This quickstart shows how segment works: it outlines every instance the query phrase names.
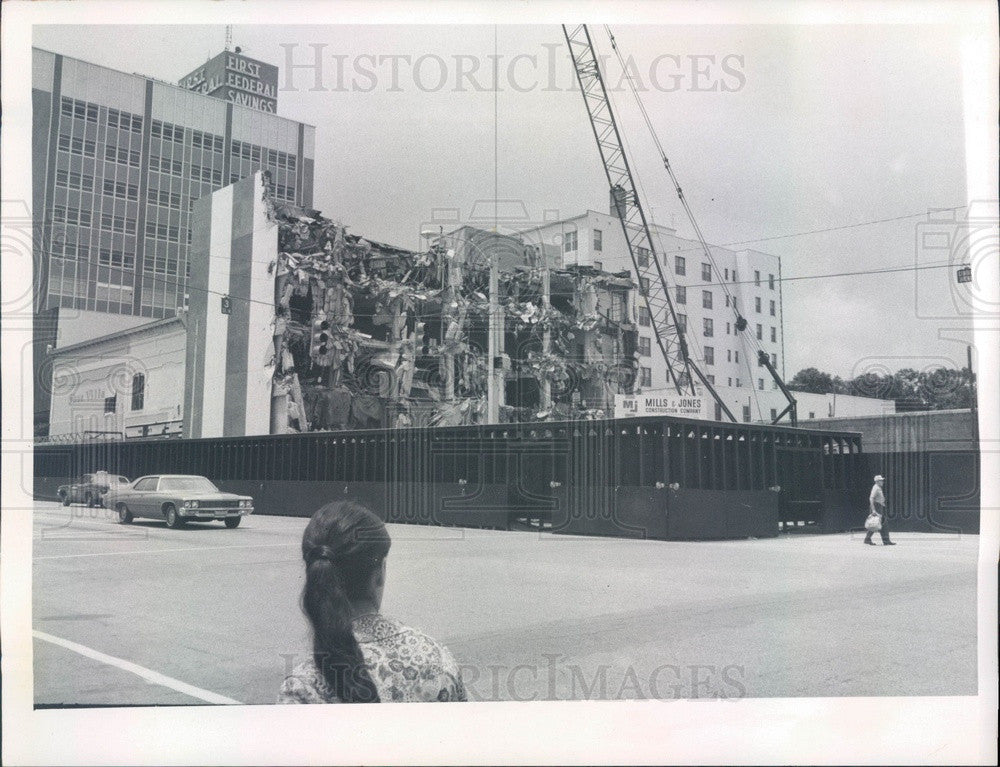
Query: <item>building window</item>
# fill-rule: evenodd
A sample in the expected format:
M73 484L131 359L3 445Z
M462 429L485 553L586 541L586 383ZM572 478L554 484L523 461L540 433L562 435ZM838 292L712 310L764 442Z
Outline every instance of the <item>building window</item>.
M706 346L704 348L704 361L706 365L714 365L714 347Z
M771 327L770 330L770 334L771 342L776 342L776 327Z
M762 327L760 323L756 324L756 336L757 340L763 340Z
M776 316L776 306L775 301L772 300L768 303L770 303L770 316Z
M649 309L643 305L638 308L638 325L645 327L649 327L651 323Z
M715 379L714 375L710 374L706 374L706 378L710 384L714 386L715 384Z
M640 367L640 386L648 388L652 386L652 372L650 367Z
M649 337L639 336L639 351L641 356L647 357L651 356L651 346Z
M713 307L712 292L706 290L702 292L703 304L703 308L708 309L712 309Z
M117 395L113 395L105 398L104 403L104 414L112 414L116 412L117 400Z
M679 304L686 304L686 286L676 286L676 302Z
M740 378L736 378L735 385L738 388L742 387L741 386L741 380Z
M569 253L577 250L577 231L569 231L564 234L564 252Z
M731 334L731 325L728 321L726 324L726 333L727 335Z
M131 395L131 411L142 410L144 406L144 398L145 378L144 374L138 373L133 376Z
M732 272L732 282L736 282L737 280L737 271L734 269Z
M714 335L713 328L713 320L710 318L703 318L703 335L706 337L711 337Z
M756 313L761 313L762 309L761 297L755 297L755 309Z
M650 249L640 246L637 249L637 259L639 267L648 267L650 258Z
M644 296L648 296L650 287L650 280L645 277L639 277L640 292Z
M729 269L725 267L724 274L724 278L727 282L729 279Z
M759 377L758 382L758 389L760 390L764 390L764 379Z
M596 251L602 251L603 240L602 235L602 230L594 229L593 232L593 249Z
M769 289L774 290L775 288L775 278L773 274L768 274Z
M732 387L732 379L730 376L727 380L727 386Z
M771 408L770 413L771 420L774 421L777 417L777 412L776 408Z
M751 418L751 410L749 405L743 405L743 422L750 422Z
M712 274L711 265L707 263L702 263L702 280L706 282L711 282L712 278Z
M594 270L595 269L599 271L603 271L603 262L596 259L593 263Z
M811 421L811 419L815 419L815 413L814 411L810 411L808 415L808 417Z
M731 349L727 349L727 362L731 362L732 360L732 351Z
M678 313L677 316L678 329L682 332L686 332L687 328L687 318L685 314Z
M754 272L754 279L755 285L759 287L760 285L760 272L756 270Z
M775 353L771 353L770 357L772 366L776 368L777 368L777 358Z
M739 365L739 352L738 350L734 352L734 362Z
M680 275L686 275L686 263L685 258L680 256L675 256L675 274Z

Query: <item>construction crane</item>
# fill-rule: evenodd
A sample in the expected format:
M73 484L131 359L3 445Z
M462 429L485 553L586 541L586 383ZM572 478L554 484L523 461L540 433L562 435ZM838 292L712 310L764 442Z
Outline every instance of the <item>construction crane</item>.
M640 294L647 310L656 341L665 361L669 379L679 395L686 389L695 394L692 372L711 395L721 411L734 423L737 419L690 355L683 326L679 323L662 265L662 257L653 246L650 227L637 190L587 25L561 26L564 33L604 167L615 212L620 222L633 266L640 282ZM714 265L714 258L689 206L637 92L633 86L634 94L680 200L709 262ZM788 406L772 420L775 424L788 413L793 426L797 423L796 402L764 351L758 349L758 362L766 367L789 402ZM740 315L735 300L728 302L736 313L735 329L745 333L748 322ZM612 46L618 55L617 45L608 30ZM728 287L723 283L723 290L729 295Z

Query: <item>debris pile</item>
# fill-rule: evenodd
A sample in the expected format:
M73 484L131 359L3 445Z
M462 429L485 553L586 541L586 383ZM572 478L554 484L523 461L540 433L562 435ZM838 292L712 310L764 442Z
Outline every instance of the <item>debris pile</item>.
M278 255L269 268L275 279L272 433L420 425L456 425L486 422L491 379L501 421L591 418L610 409L614 393L630 391L636 375L636 333L631 321L630 291L634 286L627 274L613 275L582 267L554 271L525 263L492 275L497 285L496 305L489 303L490 257L457 258L445 234L421 254L348 234L345 226L310 210L274 204L268 200L269 215L278 227ZM488 355L491 309L500 344L492 364Z

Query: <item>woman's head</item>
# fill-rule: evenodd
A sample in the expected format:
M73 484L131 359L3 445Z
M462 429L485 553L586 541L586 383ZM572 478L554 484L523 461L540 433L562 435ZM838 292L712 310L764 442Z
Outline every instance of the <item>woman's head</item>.
M390 547L390 539L385 526L378 517L362 505L348 501L328 503L313 515L303 534L302 552L306 565L306 581L302 599L303 609L312 624L314 639L314 660L331 690L344 702L378 702L378 694L363 664L363 657L352 632L351 621L356 614L379 608L384 577L384 561Z

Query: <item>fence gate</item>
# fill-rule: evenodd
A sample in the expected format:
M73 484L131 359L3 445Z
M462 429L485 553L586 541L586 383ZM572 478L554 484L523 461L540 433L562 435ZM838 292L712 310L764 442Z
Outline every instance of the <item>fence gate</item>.
M777 482L781 489L779 496L779 520L783 529L819 527L822 522L823 503L822 494L822 449L820 445L800 444L776 444Z

